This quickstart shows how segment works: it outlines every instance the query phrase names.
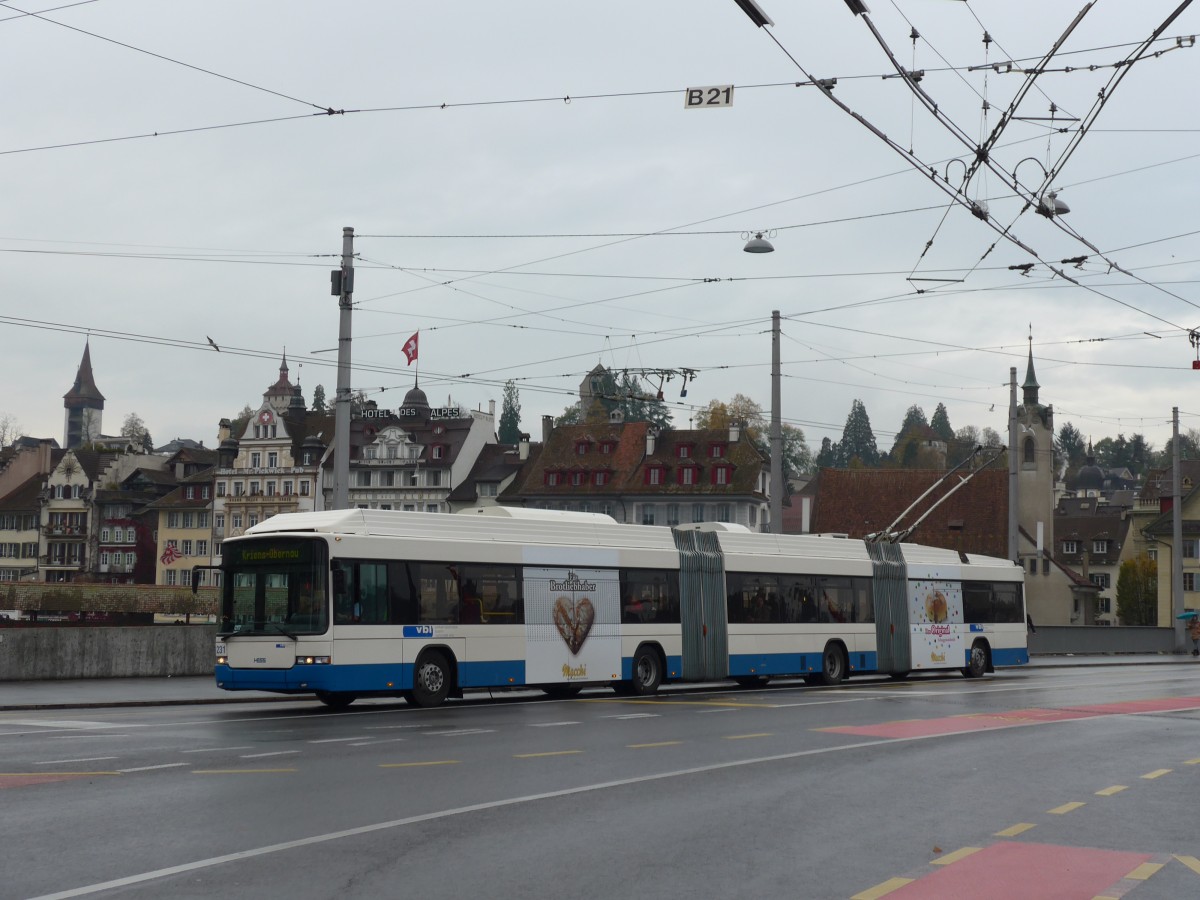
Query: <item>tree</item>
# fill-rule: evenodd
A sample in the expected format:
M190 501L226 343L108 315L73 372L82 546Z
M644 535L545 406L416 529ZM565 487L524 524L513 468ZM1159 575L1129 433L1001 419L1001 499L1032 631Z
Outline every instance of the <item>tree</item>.
M827 435L822 440L821 448L816 457L815 464L817 468L830 468L837 467L839 463L838 448Z
M756 434L767 430L767 424L761 405L739 392L727 403L714 399L704 408L698 411L695 417L696 427L704 429L710 428L719 429L728 428L731 422L742 421Z
M501 443L508 444L517 444L520 440L520 418L521 408L518 391L513 380L505 382L503 393L502 409L499 423L498 438Z
M1085 443L1082 435L1076 427L1070 422L1066 422L1061 427L1055 442L1055 447L1061 459L1070 468L1077 468L1085 462L1086 452Z
M0 414L0 449L8 446L24 435L25 433L16 418L9 413Z
M247 403L240 412L231 419L231 435L236 439L240 439L254 414L254 410Z
M606 370L595 378L593 409L581 409L579 402L567 407L562 415L553 420L555 425L568 425L581 423L596 415L594 404L599 403L604 412L606 418L619 409L625 422L650 422L662 429L669 428L671 424L671 414L664 401L645 393L638 378L624 371L619 381L610 371Z
M1157 626L1157 562L1143 553L1121 564L1117 586L1117 612L1122 625L1135 626Z
M981 443L988 448L1000 448L1006 446L1006 442L1001 438L1000 434L990 427L984 427L980 435Z
M914 404L908 408L898 433L902 434L911 427L915 425L928 426L928 422L923 409L919 406Z
M314 389L311 410L316 413L326 413L329 411L323 385L318 384Z
M930 421L930 426L940 439L948 443L954 439L954 432L949 422L948 413L944 404L939 402Z
M858 399L854 399L847 418L840 443L840 455L848 467L876 467L880 460L876 442L864 404Z
M125 418L119 433L123 437L129 438L140 446L141 446L148 431L144 421L136 412L130 412Z

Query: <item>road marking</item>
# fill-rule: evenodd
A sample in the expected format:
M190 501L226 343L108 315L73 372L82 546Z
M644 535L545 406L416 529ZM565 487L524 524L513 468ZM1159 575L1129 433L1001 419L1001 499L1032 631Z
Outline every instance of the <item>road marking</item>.
M388 730L405 729L428 728L433 727L432 723L424 723L422 724L410 724L394 725L372 726L366 726L363 730Z
M389 739L365 741L351 744L351 746L359 747L362 746L367 746L397 742L403 742L407 740L406 738L392 738L394 739Z
M53 765L84 762L95 761L106 761L120 758L116 756L105 756L100 757L73 759L45 761L34 762L34 765Z
M439 760L437 761L407 762L405 763L380 764L381 768L398 768L417 767L434 766L458 764L461 761L455 760Z
M950 865L975 853L983 849L979 847L965 847L948 854L940 857L931 861L932 865Z
M1096 792L1096 795L1101 796L1111 796L1127 789L1127 786L1121 785L1114 785Z
M1034 823L1020 823L998 832L993 836L1002 837L1011 837L1016 836L1036 827Z
M550 727L556 727L578 725L582 723L575 721L562 721L560 722L534 723L530 723L529 727L535 727L539 728Z
M179 752L183 753L198 753L221 752L234 751L246 749L252 749L252 745L246 745L244 746L223 747L211 748L206 748L183 750Z
M611 718L621 720L628 720L646 718L661 717L661 714L649 713L633 713L631 714L607 715L600 717L603 718Z
M1144 881L1150 878L1162 868L1162 864L1146 862L1140 865L1124 877L1133 880Z
M1052 809L1048 810L1048 814L1064 815L1086 805L1084 802L1074 801L1059 806Z
M241 758L258 758L294 754L298 754L300 750L287 750L283 751L276 751L242 755Z
M410 817L369 824L339 831L320 834L285 842L257 847L177 865L152 870L37 897L28 900L58 900L94 894L269 855L458 816L596 792L622 788L743 767L790 761L829 754L836 754L931 739L940 735L870 740L759 757L726 761L695 767L583 785L535 794L511 797L460 807L439 810ZM885 895L864 893L856 896L863 900ZM904 885L893 879L894 889ZM1025 824L1020 830L1033 827Z
M913 882L915 879L899 877L894 877L880 884L852 896L850 900L876 900L905 886Z
M117 775L121 773L115 771L89 771L85 772L50 772L28 773L0 773L0 778L7 777L14 777L12 778L32 776L41 777L88 776Z
M1174 858L1186 866L1200 876L1200 861L1195 857L1189 856L1175 855Z
M582 750L563 750L561 751L553 751L532 753L520 754L515 754L513 758L535 758L568 755L581 754L585 752Z
M349 742L359 740L365 740L370 736L353 736L351 737L318 739L306 741L310 744L319 744L341 742Z
M195 769L191 770L191 774L249 774L272 773L293 773L299 770L292 768L255 768L253 769L217 769L205 770Z
M1140 776L1141 778L1149 780L1158 778L1164 775L1171 773L1173 769L1158 769Z
M734 708L710 708L708 709L700 709L695 711L699 714L726 713L739 711Z
M456 730L433 732L423 732L428 736L461 736L492 733L495 733L495 729L456 729Z
M1186 765L1195 765L1200 764L1200 758L1196 758L1194 759L1187 760L1183 763Z
M626 745L628 748L633 749L652 748L679 745L683 743L682 741L661 741L663 742L658 742L635 744Z
M182 761L177 763L171 763L148 766L128 768L117 770L122 773L128 773L180 767L190 765L190 764Z
M48 728L71 729L104 729L126 727L120 724L94 721L78 720L18 719L5 719L3 724L8 725L31 726Z
M754 733L750 734L736 735L725 736L725 740L737 740L757 738L773 736L773 733Z

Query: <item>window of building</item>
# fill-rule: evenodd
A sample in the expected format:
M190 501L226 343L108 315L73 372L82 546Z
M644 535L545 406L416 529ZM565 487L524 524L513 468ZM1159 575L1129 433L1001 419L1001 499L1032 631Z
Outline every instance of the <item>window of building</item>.
M1158 556L1158 552L1156 548L1149 548L1147 551L1147 555L1150 560L1156 561Z
M168 569L164 571L165 585L172 586L177 583L177 571L174 569Z
M167 519L167 527L171 528L175 528L179 527L180 516L178 512L171 511L173 512L168 512Z
M405 472L404 482L406 487L416 487L418 483L418 474L416 470L409 470Z
M181 546L181 551L183 556L192 556L192 548L193 542L189 539L183 539Z
M231 517L232 528L239 529L243 527L243 515L239 512L234 512Z
M655 525L656 508L654 504L641 504L641 523L644 525Z
M259 515L256 513L247 513L247 527L252 527L258 524L259 520Z
M267 496L275 496L276 492L276 481L267 481L265 484Z
M100 554L100 565L110 565L110 553L107 551L102 551Z
M701 522L705 521L704 514L705 516L705 508L703 503L694 503L692 506L692 522Z
M136 543L136 533L134 527L130 527L126 529L126 543Z
M681 444L677 446L677 456L682 459L689 459L692 455L692 445L688 444Z
M678 504L667 504L666 509L666 524L670 527L674 527L680 524L679 516L680 514Z
M216 497L226 497L226 482L222 481L216 482Z
M224 530L225 524L225 513L219 513L214 515L214 526L216 530L220 532Z
M597 486L603 486L609 484L611 477L611 473L607 471L598 471L593 474L593 483Z
M589 452L590 446L590 442L586 441L577 441L575 445L575 454L581 456L585 455Z
M445 456L445 449L444 445L434 445L432 449L432 459L443 459Z
M1184 539L1182 543L1182 552L1183 558L1197 558L1200 554L1197 549L1200 549L1200 540L1194 539Z
M545 484L548 486L556 486L560 484L561 480L561 473L557 472L545 472Z
M442 472L439 470L431 470L426 472L426 485L436 487L441 485L441 478Z
M480 482L477 486L479 496L484 497L496 497L498 494L498 486L496 483L486 482Z
M1103 555L1107 554L1108 550L1108 540L1098 539L1093 541L1092 551L1094 554Z
M730 468L725 465L714 466L713 473L713 484L720 485L726 485L730 483Z
M1106 614L1111 613L1111 598L1103 597L1099 597L1097 600L1097 611L1102 614Z
M1183 572L1183 589L1187 592L1192 592L1196 591L1196 572Z
M428 513L439 513L439 504L435 503L426 504L425 511Z
M208 556L208 540L196 540L196 556Z
M252 468L260 468L261 464L262 456L261 452L252 452L250 455L250 464Z
M195 490L194 486L188 486L185 490L185 495L186 499L191 500L195 499Z
M210 499L210 489L208 485L203 485L201 488L201 499L207 500Z
M678 471L678 483L682 485L692 485L696 483L696 475L697 469L693 466L683 466Z
M615 448L615 442L611 441L602 441L599 445L599 452L606 455L611 454Z
M127 552L124 554L125 558L125 565L131 566L135 564L136 554L132 552Z
M306 480L302 480L300 483L300 496L308 496L309 492L309 488L310 482Z
M1026 464L1031 464L1035 463L1036 444L1032 437L1026 437L1023 446L1023 459Z
M575 471L571 473L571 485L576 487L584 485L586 481L586 473L581 471Z
M1069 540L1071 541L1063 540L1063 554L1075 554L1079 552L1078 547L1078 541Z
M732 521L731 516L731 508L730 504L717 504L717 521L722 522L728 522Z
M105 543L109 542L110 536L110 532L108 528L102 528L100 538L102 543Z
M274 468L278 467L278 453L273 451L267 453L267 466L270 468Z
M1110 579L1111 577L1109 573L1091 573L1089 577L1092 583L1096 585L1103 590L1110 588Z
M259 495L261 492L261 483L258 481L249 481L249 491L250 495L255 496Z
M243 482L239 481L235 481L233 484L233 496L244 496L244 486Z
M718 444L710 444L709 453L710 458L724 458L726 454L726 448L724 444Z
M293 494L294 483L290 480L284 480L282 483L282 492L285 496L289 496Z

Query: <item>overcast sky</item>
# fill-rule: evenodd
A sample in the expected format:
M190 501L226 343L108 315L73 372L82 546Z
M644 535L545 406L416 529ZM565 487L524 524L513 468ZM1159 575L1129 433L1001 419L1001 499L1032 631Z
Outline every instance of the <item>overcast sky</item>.
M825 436L838 440L853 399L863 400L882 450L889 448L907 407L946 405L952 426L1005 429L1010 366L1023 380L1030 333L1042 400L1091 439L1140 432L1161 448L1177 405L1184 429L1200 427L1199 377L1188 331L1200 325L1198 49L1175 39L1200 30L1200 10L1186 9L1137 65L1117 67L1174 12L1179 0L1098 0L1036 80L1021 73L1048 52L1084 6L1072 0L873 0L869 19L902 67L917 71L937 118L913 95L866 23L839 0L760 0L776 25L758 29L733 0L445 0L439 4L376 0L97 0L56 8L0 2L0 224L0 410L29 434L63 439L62 396L71 386L87 337L108 434L136 411L159 444L184 436L215 446L218 420L260 403L284 352L309 401L316 384L335 395L338 310L328 286L347 225L357 230L352 386L397 407L417 374L432 403L499 409L505 380L517 381L524 429L539 436L541 415L561 415L590 367L696 370L683 400L678 378L663 387L678 427L706 402L745 393L770 410L771 310L782 312L783 419L802 428L814 453ZM1072 212L1054 222L1023 209L1011 183L1013 170L1026 190L1039 189L1045 168ZM936 182L958 189L978 143L1011 118L961 197L987 206L987 222L952 201ZM685 109L685 88L734 85L732 107ZM876 130L871 130L807 82L836 77L833 95ZM745 238L765 230L776 252L744 254ZM400 346L419 330L420 362L407 367Z

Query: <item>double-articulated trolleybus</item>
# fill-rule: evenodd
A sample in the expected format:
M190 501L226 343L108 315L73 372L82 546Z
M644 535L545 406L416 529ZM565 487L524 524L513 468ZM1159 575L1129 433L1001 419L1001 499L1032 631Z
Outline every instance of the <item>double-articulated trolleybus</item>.
M325 704L343 707L359 697L401 696L422 706L435 706L465 690L530 687L567 697L586 685L610 685L621 693L652 695L663 682L732 679L747 685L789 675L832 686L850 674L879 673L901 678L916 670L960 670L968 677L1028 662L1022 569L1006 560L911 544L876 544L836 537L761 534L735 525L711 523L673 528L617 524L607 515L493 508L452 515L358 509L277 515L222 543L221 623L216 645L215 679L223 689L315 694Z

